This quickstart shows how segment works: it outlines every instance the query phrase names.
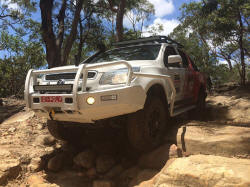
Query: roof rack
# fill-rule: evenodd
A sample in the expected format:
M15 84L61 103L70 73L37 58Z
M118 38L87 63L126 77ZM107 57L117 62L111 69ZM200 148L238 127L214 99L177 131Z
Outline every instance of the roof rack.
M176 41L166 36L152 36L150 37L140 38L135 40L131 40L119 42L113 43L114 46L120 47L124 46L140 44L145 43L153 43L151 42L163 43L174 44L178 46L179 48L183 48L184 46Z

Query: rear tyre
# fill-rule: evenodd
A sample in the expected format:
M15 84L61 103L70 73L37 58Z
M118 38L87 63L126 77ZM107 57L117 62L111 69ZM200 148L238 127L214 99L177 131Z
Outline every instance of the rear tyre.
M203 114L205 112L206 102L205 103L206 98L206 94L204 90L201 90L199 94L198 100L196 106L196 110L197 114Z
M198 99L196 103L196 108L190 111L189 111L188 115L190 119L199 120L200 120L204 119L206 104L205 99L206 101L206 92L202 89L201 89L198 96Z
M155 96L150 96L147 100L145 104L144 109L132 114L128 117L127 126L127 128L128 138L133 147L140 152L145 152L150 150L154 148L160 144L162 142L164 133L166 129L167 125L168 116L168 111L165 105L165 101L164 103L160 98Z

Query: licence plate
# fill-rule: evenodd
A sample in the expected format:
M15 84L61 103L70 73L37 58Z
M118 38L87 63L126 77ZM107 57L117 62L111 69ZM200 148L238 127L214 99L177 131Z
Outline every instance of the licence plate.
M41 102L55 103L59 103L62 102L62 97L60 96L42 96L41 98Z

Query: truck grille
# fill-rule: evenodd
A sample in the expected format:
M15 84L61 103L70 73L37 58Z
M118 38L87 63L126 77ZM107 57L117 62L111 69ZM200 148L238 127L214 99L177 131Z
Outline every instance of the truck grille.
M76 73L59 73L55 74L49 74L45 76L45 80L54 80L67 79L65 80L70 79L75 79ZM96 74L96 72L88 72L88 78L94 78ZM83 76L82 74L80 78L84 77Z

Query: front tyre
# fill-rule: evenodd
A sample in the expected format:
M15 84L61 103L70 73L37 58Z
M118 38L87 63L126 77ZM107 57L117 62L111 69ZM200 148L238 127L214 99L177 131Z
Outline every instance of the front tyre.
M66 134L66 130L63 125L58 122L59 121L51 120L47 120L47 126L49 131L52 136L59 140L67 141L68 139Z
M163 102L160 98L160 97L153 96L149 98L148 98L145 104L144 109L132 114L128 117L128 121L127 128L128 138L133 147L137 150L141 152L149 151L157 146L162 142L164 133L167 126L168 114L167 107L165 106L165 102Z

